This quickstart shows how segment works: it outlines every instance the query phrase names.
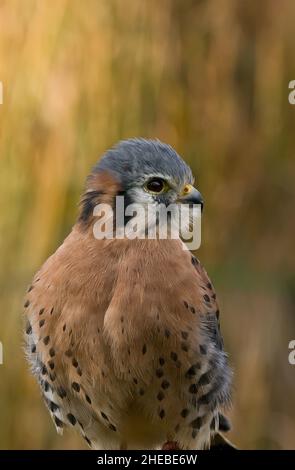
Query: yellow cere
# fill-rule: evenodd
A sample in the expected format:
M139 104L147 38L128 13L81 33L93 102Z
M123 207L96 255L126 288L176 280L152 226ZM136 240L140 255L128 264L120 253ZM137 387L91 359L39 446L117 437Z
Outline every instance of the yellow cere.
M194 189L192 185L188 184L184 186L183 190L181 195L183 196L187 195L192 192L193 188Z

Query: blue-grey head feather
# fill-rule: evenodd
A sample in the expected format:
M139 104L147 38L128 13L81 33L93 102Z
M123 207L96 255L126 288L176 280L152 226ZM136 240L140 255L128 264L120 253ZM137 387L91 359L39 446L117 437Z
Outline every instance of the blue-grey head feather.
M116 146L106 152L102 158L94 168L94 172L108 171L114 174L120 181L124 189L127 189L138 182L139 183L148 176L153 175L161 175L169 180L174 181L176 185L181 185L189 183L193 183L193 176L190 168L170 145L165 144L158 140L149 140L141 138L134 138L119 142Z
M93 208L99 202L100 196L100 191L96 186L93 176L105 173L111 175L118 184L118 195L124 195L124 202L125 206L134 203L144 204L149 203L165 204L167 206L175 201L184 186L188 184L193 184L194 179L190 168L170 145L165 144L158 140L151 140L140 138L132 138L134 139L123 140L104 154L100 160L94 167L88 181L87 189L82 198L81 204L82 208L80 216L80 220L85 221L89 220L89 216L93 213ZM155 177L165 180L169 189L164 194L149 194L145 189L146 182Z

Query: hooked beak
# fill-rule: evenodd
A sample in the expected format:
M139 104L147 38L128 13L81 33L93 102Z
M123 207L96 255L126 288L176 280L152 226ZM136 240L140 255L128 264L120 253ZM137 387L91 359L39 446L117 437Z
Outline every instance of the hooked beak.
M186 185L183 190L182 194L178 197L178 202L185 204L197 205L201 205L201 211L203 211L204 202L201 193L195 188L191 185Z

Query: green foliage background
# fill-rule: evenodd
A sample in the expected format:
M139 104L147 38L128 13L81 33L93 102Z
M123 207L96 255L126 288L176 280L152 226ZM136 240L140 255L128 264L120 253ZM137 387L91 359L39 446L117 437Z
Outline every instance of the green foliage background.
M197 255L207 268L217 290L222 314L222 328L235 372L234 406L231 415L234 427L230 437L242 448L295 448L295 369L288 362L288 344L295 336L294 212L295 140L295 108L288 103L288 82L295 78L294 43L295 2L287 0L238 1L234 0L85 0L0 0L0 76L4 89L4 103L0 107L0 251L1 257L0 336L4 349L4 364L0 366L0 448L84 448L82 441L71 431L62 438L57 436L23 358L21 313L24 293L35 270L62 241L75 220L79 196L88 170L106 149L120 139L135 136L155 137L172 144L192 167L206 204L203 220L203 243Z

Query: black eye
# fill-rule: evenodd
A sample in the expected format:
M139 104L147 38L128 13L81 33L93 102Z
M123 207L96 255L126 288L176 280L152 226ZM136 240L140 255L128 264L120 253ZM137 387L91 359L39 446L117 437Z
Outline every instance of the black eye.
M146 189L151 192L159 194L160 193L165 189L166 185L165 181L160 178L154 178L152 179L146 183Z

